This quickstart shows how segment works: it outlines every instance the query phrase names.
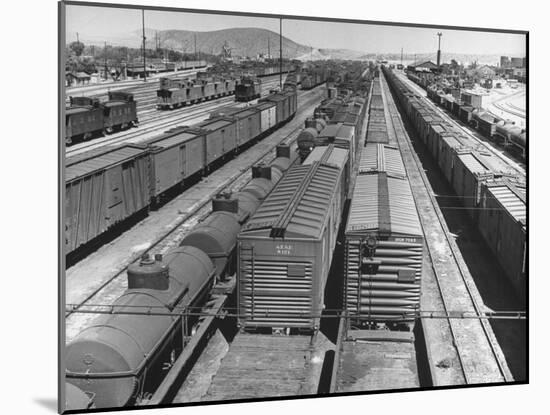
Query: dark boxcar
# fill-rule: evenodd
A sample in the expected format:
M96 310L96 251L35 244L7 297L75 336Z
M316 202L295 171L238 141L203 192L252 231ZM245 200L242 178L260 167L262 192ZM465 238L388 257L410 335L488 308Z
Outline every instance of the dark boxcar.
M136 103L134 100L133 94L122 92L109 92L109 101L104 103L104 127L108 132L112 132L115 128L125 128L134 125L137 121L137 108Z
M130 145L124 145L119 147L103 149L90 155L81 155L67 159L65 174L66 191L65 204L65 225L66 253L70 252L101 234L116 224L148 206L150 193L150 175L149 152L146 146Z
M525 300L526 290L526 207L526 200L525 189L504 180L490 181L482 186L481 209L479 216L479 228L485 240L501 265L507 277L513 285L520 299Z
M66 144L71 144L73 140L90 138L94 134L103 132L104 124L104 120L103 110L97 101L89 101L90 105L82 105L76 103L76 100L71 99L72 101L72 106L67 108L65 114L65 136Z
M151 146L151 197L157 197L177 184L184 183L184 179L189 178L203 169L206 165L205 142L205 135L188 132L185 128L177 128L145 142Z
M416 207L408 181L404 179L391 177L385 172L370 174L361 174L357 176L345 234L345 290L344 299L345 309L357 318L353 320L357 325L377 323L391 324L393 322L413 324L420 305L423 239L423 233Z
M239 326L246 328L256 328L261 327L318 329L323 305L324 290L335 244L343 206L342 190L345 165L338 167L317 163L292 167L280 181L242 230L238 238L239 265L238 270L238 288Z
M235 100L245 102L261 97L261 82L259 79L243 78L236 84L235 89Z

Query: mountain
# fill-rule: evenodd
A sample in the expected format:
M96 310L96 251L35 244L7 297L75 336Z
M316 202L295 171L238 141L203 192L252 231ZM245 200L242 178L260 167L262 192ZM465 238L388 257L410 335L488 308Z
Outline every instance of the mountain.
M269 53L274 57L279 57L279 34L266 29L252 28L233 28L206 32L197 32L182 30L168 30L155 32L147 31L147 47L155 47L155 34L160 37L161 47L182 51L182 48L187 53L193 53L195 49L195 35L197 51L215 54L220 54L224 45L231 49L233 54L241 56L255 57L259 54L267 54L269 49ZM283 36L282 43L284 58L293 58L308 53L310 48L299 44Z

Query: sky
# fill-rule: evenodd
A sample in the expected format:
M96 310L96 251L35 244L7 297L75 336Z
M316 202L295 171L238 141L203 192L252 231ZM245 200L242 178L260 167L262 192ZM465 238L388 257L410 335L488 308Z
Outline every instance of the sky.
M471 31L359 24L288 20L283 20L283 35L298 43L317 48L343 48L372 53L399 53L402 47L405 53L435 53L437 49L437 32L442 31L441 48L444 53L483 54L507 55L525 57L525 35ZM76 40L76 31L82 40L101 42L112 40L127 40L137 42L133 34L142 28L141 10L69 5L66 12L67 42ZM178 29L196 31L207 31L238 27L257 27L279 32L279 19L159 11L145 10L145 28L160 30Z

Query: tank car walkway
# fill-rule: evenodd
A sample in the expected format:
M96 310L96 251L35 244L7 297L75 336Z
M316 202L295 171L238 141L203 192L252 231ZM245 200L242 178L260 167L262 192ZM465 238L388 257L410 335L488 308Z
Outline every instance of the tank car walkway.
M461 312L482 313L485 309L474 282L455 242L450 235L442 214L438 206L426 176L412 147L401 118L389 91L385 78L381 78L393 124L393 130L400 148L424 231L429 255L424 260L421 310L435 311L439 313L445 313L455 318L439 319L426 319L422 321L433 384L435 386L465 384L478 384L509 381L513 380L503 355L488 321L484 319L460 319Z

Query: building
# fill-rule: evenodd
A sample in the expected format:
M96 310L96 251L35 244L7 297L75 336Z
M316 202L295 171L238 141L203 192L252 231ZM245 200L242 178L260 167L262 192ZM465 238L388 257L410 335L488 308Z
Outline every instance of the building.
M516 68L523 68L525 67L526 59L524 58L512 57L511 60L511 67Z
M434 62L430 61L426 61L422 62L416 62L412 64L407 66L407 70L412 71L426 70L426 69L431 71L436 70L438 69L437 65Z
M487 105L487 102L489 95L485 93L469 90L463 90L461 93L461 100L465 103L475 108L482 108Z
M505 56L501 56L500 59L500 67L502 68L506 68L510 67L510 61L509 57Z
M90 75L84 72L66 72L66 83L65 81L66 86L78 85L82 85L89 84L91 78Z

